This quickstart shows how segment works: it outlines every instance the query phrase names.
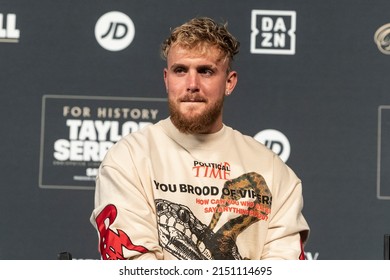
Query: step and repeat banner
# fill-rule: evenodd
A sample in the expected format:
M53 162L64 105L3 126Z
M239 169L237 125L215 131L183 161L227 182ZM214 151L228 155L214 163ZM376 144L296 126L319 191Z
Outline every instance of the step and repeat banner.
M209 16L220 22L228 22L229 29L242 43L234 65L239 74L238 85L232 95L227 98L224 112L226 124L254 137L278 154L302 179L305 199L304 213L311 227L311 235L306 248L306 259L314 260L379 260L384 258L383 239L390 231L390 2L386 0L305 1L301 0L248 0L244 1L222 0L166 0L69 1L47 0L34 1L20 0L0 0L0 115L1 119L0 158L1 181L0 194L1 228L0 259L56 259L60 252L69 251L75 259L99 259L97 234L88 220L93 209L94 179L99 165L107 150L123 136L168 116L165 88L163 84L163 69L166 63L160 58L159 47L171 29L196 16Z

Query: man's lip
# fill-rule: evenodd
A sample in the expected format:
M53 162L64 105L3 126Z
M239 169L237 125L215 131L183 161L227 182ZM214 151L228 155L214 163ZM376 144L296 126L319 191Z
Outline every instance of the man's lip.
M190 100L187 99L185 100L180 101L183 102L193 102L191 103L205 102L204 100L196 99L188 99Z
M203 98L199 97L185 97L181 99L180 102L205 102L207 101Z

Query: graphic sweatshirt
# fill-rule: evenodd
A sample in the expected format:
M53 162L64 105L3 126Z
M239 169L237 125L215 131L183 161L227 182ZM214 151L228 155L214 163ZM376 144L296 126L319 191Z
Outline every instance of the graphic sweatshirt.
M261 143L225 125L220 131L210 134L189 135L179 132L168 118L121 138L108 152L100 166L98 175L96 179L95 206L91 216L91 222L97 230L99 241L99 249L102 259L145 259L158 260L169 259L198 260L227 259L302 259L302 247L308 235L309 227L302 213L303 202L301 182L290 168L275 154Z

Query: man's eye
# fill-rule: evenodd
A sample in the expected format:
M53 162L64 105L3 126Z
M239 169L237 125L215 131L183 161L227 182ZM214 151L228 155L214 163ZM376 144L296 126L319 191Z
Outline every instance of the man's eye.
M199 70L199 72L200 74L211 75L214 73L211 69L207 68L203 68Z
M174 72L177 73L184 73L185 71L185 69L181 67L178 67L174 69Z

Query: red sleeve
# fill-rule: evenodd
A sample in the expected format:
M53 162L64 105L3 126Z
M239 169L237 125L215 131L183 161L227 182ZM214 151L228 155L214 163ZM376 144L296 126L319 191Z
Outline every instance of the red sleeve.
M305 260L304 246L303 245L302 238L300 242L301 246L301 253L299 257L299 260Z

